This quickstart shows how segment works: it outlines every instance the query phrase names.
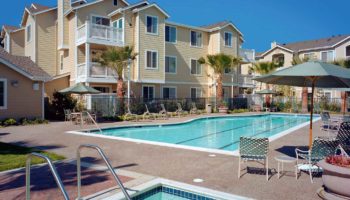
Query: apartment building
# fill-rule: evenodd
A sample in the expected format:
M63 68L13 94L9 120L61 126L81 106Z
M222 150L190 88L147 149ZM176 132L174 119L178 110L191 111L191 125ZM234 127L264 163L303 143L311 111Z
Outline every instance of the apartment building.
M350 35L338 35L327 38L297 42L280 44L276 42L271 42L271 48L264 52L260 53L256 55L256 60L259 62L269 61L270 62L282 63L284 67L288 67L292 65L293 57L297 55L300 59L317 60L328 62L332 62L336 60L345 59L350 59ZM336 90L322 89L318 89L318 96L325 96L329 98L340 98L340 92ZM302 88L295 88L296 96L301 97Z
M57 7L47 7L42 5L34 4L24 10L20 27L3 26L2 32L5 49L10 53L27 56L31 58L36 64L53 77L52 81L45 84L46 92L49 97L55 91L82 82L105 93L116 93L116 74L110 69L100 65L97 61L97 57L107 48L112 46L116 47L133 46L138 56L125 71L125 80L131 79L131 95L135 97L154 98L171 98L208 97L215 96L216 88L215 76L210 66L198 64L198 59L208 54L225 53L236 57L240 55L250 58L245 61L250 62L254 58L252 53L242 50L243 35L237 27L229 21L225 21L200 27L171 22L169 14L156 4L144 1L130 5L126 0L96 0L88 2L84 0L58 0ZM239 68L235 70L226 70L224 77L224 96L231 97L239 94L240 88L253 87L250 75L241 75Z

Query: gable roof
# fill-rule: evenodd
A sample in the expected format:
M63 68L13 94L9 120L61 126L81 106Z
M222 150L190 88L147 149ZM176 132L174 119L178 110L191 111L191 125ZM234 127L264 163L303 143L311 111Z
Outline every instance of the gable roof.
M34 63L29 57L19 56L15 56L10 54L0 47L0 62L14 70L34 81L46 81L51 80L51 77L43 70Z
M110 17L117 14L129 9L132 10L137 9L141 7L149 5L149 2L147 1L140 1L140 2L132 4L123 8L120 8L108 14L109 18Z
M53 7L50 7L43 5L35 3L32 3L30 7L27 8L30 13L34 14L38 12L44 11Z
M314 49L331 48L335 46L348 38L350 38L350 34L346 35L339 35L326 38L319 39L315 40L310 40L298 42L283 44L281 44L279 45L289 49L297 52L302 51Z
M153 4L150 4L146 6L141 7L133 10L134 13L139 12L146 9L153 7L157 8L160 12L162 12L168 19L170 16L165 10L160 7L155 3L151 3Z
M86 2L87 2L87 3L73 7L65 13L63 14L66 16L68 15L75 10L79 10L78 9L86 7L92 5L105 1L103 0L94 0L90 2L85 1L85 0L84 1ZM123 2L128 6L131 5L125 0L120 0Z
M286 48L277 44L276 46L264 52L257 54L256 53L256 57L264 57L264 56L272 51L274 51L276 49L281 49L290 53L293 54L294 52L293 50Z
M243 35L237 27L230 21L225 20L225 21L218 22L213 24L202 26L200 27L204 28L209 29L212 31L219 30L224 28L228 26L230 26L234 28L242 37Z
M0 35L0 37L4 38L2 37L4 37L6 33L10 33L16 30L20 29L20 27L9 25L3 25L2 28Z

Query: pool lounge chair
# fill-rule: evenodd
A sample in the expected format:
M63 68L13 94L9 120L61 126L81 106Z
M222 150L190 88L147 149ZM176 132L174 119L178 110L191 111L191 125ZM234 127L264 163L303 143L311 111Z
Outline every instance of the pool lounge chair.
M151 113L148 108L147 104L145 104L145 108L146 110L143 115L143 120L144 120L148 118L149 119L153 118L155 120L156 119L158 114L154 113Z
M241 176L241 164L247 162L252 161L256 162L263 161L266 169L266 180L268 181L269 177L268 176L268 152L269 142L268 138L258 138L244 137L240 137L239 156L238 178L242 177Z
M295 150L297 161L297 166L298 174L300 174L300 171L306 171L308 172L310 177L311 183L313 183L313 173L315 172L317 173L321 171L317 164L319 161L324 159L328 156L330 155L334 155L338 146L339 142L338 140L334 139L329 139L317 137L318 138L315 138L313 142L310 150L306 151L301 150L297 148ZM304 159L301 163L300 158Z
M179 117L181 117L181 115L187 115L188 113L188 112L183 110L181 105L182 104L178 103L177 104L178 109L175 111L175 114Z
M201 114L201 113L200 109L199 111L196 105L197 104L193 102L191 105L193 105L191 107L190 114Z
M340 154L341 154L348 157L350 156L350 122L342 122L340 126L337 134L335 139L339 141L339 144L338 149L340 150Z
M329 113L330 112L326 111L320 114L322 122L321 129L321 130L329 132L328 133L332 132L334 133L337 132L341 122L342 121L338 118L331 118Z
M160 117L164 119L168 119L168 113L166 109L165 108L164 104L160 104L161 108L161 110L158 115Z
M124 116L125 119L128 120L134 120L138 121L139 117L139 115L135 114L132 113L128 105L127 110L127 111L125 115Z

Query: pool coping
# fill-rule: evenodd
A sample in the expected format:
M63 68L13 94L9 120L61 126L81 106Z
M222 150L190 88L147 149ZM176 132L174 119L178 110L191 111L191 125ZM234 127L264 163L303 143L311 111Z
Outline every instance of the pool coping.
M221 154L235 156L239 156L239 150L231 151L198 147L194 147L185 145L151 141L136 139L127 138L115 136L100 135L100 134L82 132L85 131L92 131L98 129L81 129L83 130L70 131L66 131L65 133L85 136L96 137L100 138L117 140L122 141L131 142L139 144L147 144L181 149L199 151L214 154ZM216 116L204 116L186 120L182 122L166 123L146 124L142 124L122 125L117 127L113 126L104 128L101 129L122 128L128 128L138 126L150 127L151 126L158 126L177 125L189 123L198 120L212 118L240 117L264 116L265 115L297 115L308 116L308 114L301 114L279 113L258 113L260 114L240 115L234 115L232 114ZM289 134L310 124L310 122L308 121L303 123L296 126L290 128L279 133L269 137L269 142L271 142ZM317 122L321 118L316 116L313 120L313 123Z
M163 186L177 189L183 191L197 194L220 200L229 200L227 199L233 200L231 199L240 200L249 200L253 198L251 198L246 197L237 195L223 192L203 187L193 185L175 181L167 179L161 178L157 178L137 186L130 189L127 189L130 196L138 195L158 187ZM118 193L105 198L102 199L104 200L120 200L125 199L124 193L120 192Z

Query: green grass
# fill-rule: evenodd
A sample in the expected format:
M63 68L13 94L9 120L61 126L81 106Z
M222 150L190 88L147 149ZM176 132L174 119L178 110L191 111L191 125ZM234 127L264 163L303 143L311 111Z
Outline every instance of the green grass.
M32 152L36 152L47 156L53 161L65 159L65 157L57 154L43 151L33 148L23 147L15 145L0 142L0 172L12 169L20 168L25 166L26 159L28 154ZM32 159L32 165L37 164L44 163L44 160L40 158L34 157Z

